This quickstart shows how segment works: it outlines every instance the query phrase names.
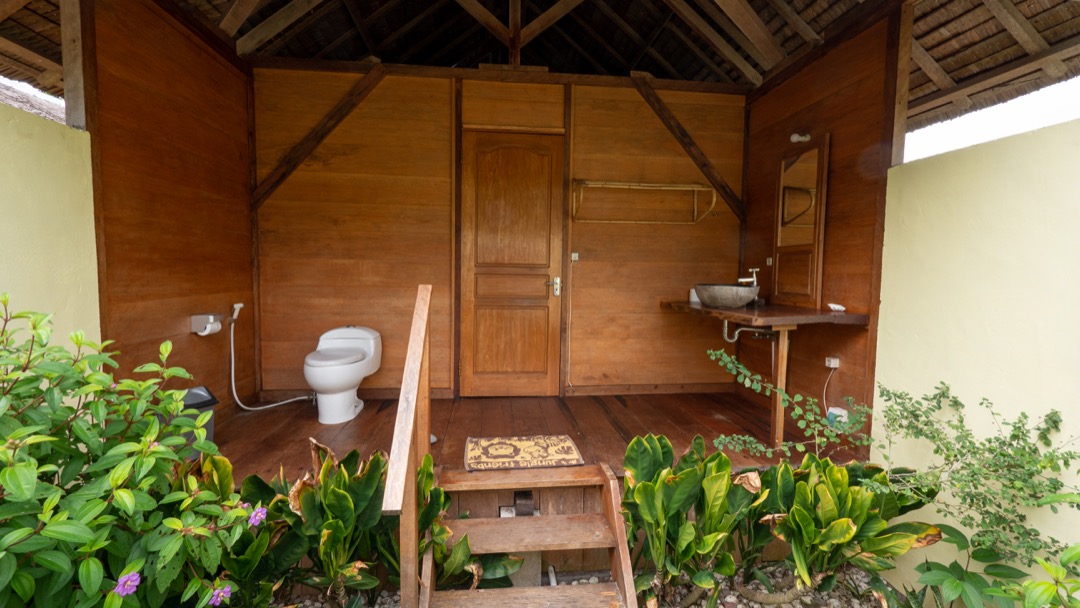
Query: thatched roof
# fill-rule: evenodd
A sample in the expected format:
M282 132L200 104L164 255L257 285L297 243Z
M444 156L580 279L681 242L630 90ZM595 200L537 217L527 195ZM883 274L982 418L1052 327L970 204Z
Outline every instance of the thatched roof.
M514 62L547 67L551 72L625 75L636 69L664 78L760 86L786 65L879 4L898 0L547 0L155 0L164 4L177 4L234 39L241 55L332 60L357 60L374 56L388 63L467 67ZM921 0L915 1L909 96L909 130L1004 101L1080 73L1080 0ZM62 93L58 0L0 0L0 75L33 82L48 92Z
M0 105L8 105L56 122L65 123L65 109L63 105L55 100L44 99L40 96L18 89L4 82L0 82Z

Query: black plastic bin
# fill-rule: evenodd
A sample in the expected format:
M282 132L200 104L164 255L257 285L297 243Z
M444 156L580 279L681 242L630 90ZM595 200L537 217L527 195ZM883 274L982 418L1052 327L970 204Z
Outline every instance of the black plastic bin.
M186 407L198 410L199 415L208 410L213 412L215 406L219 402L206 386L198 386L193 388L189 389L183 400ZM212 414L205 427L206 431L206 439L212 442L214 439L214 418Z

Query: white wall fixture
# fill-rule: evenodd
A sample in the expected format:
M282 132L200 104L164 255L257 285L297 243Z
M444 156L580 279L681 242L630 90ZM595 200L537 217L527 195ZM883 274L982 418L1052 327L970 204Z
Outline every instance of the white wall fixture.
M191 316L191 331L197 335L202 336L206 336L220 332L224 315L213 313L204 313Z

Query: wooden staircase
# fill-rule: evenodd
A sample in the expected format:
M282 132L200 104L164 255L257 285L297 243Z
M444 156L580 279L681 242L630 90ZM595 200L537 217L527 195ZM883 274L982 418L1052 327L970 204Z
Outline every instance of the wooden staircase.
M584 549L606 549L610 559L611 582L562 586L516 587L501 589L435 591L433 583L435 576L432 552L428 551L420 568L416 483L416 471L429 446L428 310L431 292L430 284L419 286L390 456L382 513L400 516L401 574L401 608L461 606L485 608L579 607L592 608L637 608L632 572L620 508L620 488L617 478L606 464L559 468L476 472L442 471L436 483L450 494L507 490L537 490L567 488L600 487L601 512L567 515L551 514L532 517L463 519L450 522L455 541L468 533L472 554L511 553Z
M609 555L611 583L476 590L432 591L427 605L423 597L430 588L430 556L425 556L424 579L421 584L421 606L449 607L572 606L603 608L627 607L636 608L632 573L624 526L620 511L620 494L618 480L606 464L561 468L479 472L447 471L440 475L438 484L450 493L535 489L553 489L591 486L600 488L602 512L564 515L555 514L530 517L462 519L450 522L454 542L467 534L473 554L507 553L514 554L535 551L559 551L579 549L606 549Z

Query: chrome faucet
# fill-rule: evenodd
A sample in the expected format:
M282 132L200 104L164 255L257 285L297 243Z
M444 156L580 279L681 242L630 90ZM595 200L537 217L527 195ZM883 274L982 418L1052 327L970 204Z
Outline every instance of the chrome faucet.
M742 278L738 278L737 281L740 284L748 284L752 286L757 286L757 273L761 270L758 268L751 268L747 270L753 275L750 277Z

